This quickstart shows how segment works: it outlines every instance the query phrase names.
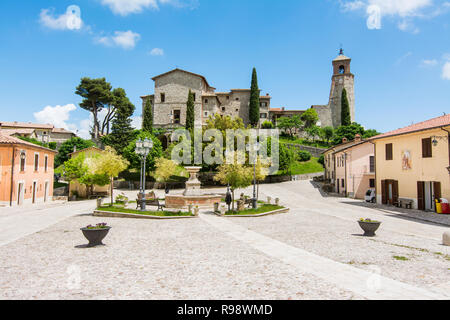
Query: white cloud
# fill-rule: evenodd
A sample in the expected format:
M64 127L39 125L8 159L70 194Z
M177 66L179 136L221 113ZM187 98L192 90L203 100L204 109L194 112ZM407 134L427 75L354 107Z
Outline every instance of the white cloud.
M69 125L67 123L70 117L70 112L76 110L76 106L73 104L69 104L62 106L58 105L53 107L54 106L47 106L42 110L38 112L34 113L34 118L40 123L51 124L59 128L69 129Z
M150 51L150 55L155 56L163 56L164 54L164 50L160 48L155 48Z
M438 63L439 62L435 59L423 59L421 65L424 66L430 66L428 67L436 66Z
M83 22L81 18L81 11L79 6L72 5L67 8L65 13L58 16L53 15L53 9L42 9L40 15L40 23L46 27L51 29L60 30L79 30L83 27Z
M418 33L419 29L413 24L412 20L415 18L430 18L447 12L450 6L448 2L435 5L432 0L357 0L349 1L339 0L341 7L343 11L359 11L364 12L367 17L367 27L370 29L381 29L382 25L382 21L384 17L388 16L394 19L401 19L398 23L398 27L400 30L414 33Z
M198 4L198 0L103 0L100 2L104 5L109 7L113 13L124 16L131 14L141 13L144 9L152 9L156 10L159 9L159 4L166 5L171 5L177 7L188 7L195 8Z
M114 36L107 36L98 38L96 41L101 44L108 46L116 46L121 47L124 49L132 49L134 48L141 37L140 34L136 33L133 32L129 30L130 31L115 31Z
M442 71L442 78L445 80L450 80L450 61L447 61L444 65Z

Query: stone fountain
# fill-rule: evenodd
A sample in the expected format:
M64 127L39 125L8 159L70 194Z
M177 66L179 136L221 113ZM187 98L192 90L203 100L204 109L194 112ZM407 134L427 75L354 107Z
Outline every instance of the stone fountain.
M186 167L186 169L190 175L189 179L186 183L186 188L182 195L166 195L166 199L165 203L167 208L174 209L182 209L187 208L190 204L204 208L207 207L213 207L215 203L221 203L222 195L212 194L203 194L201 190L201 183L198 179L198 174L202 167Z

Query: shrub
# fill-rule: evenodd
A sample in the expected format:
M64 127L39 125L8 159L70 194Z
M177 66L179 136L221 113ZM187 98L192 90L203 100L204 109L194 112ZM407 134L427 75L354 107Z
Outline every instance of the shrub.
M272 122L268 121L264 121L262 124L262 129L273 129L274 126Z
M311 160L312 156L308 151L300 150L297 155L298 161L302 162L306 162L310 160Z
M324 168L325 166L325 162L324 155L321 155L318 160L318 164L319 162Z

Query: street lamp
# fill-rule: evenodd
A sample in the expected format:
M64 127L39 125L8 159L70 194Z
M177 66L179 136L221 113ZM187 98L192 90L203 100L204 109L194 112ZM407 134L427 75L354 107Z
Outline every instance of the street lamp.
M253 192L252 205L253 209L257 209L257 201L256 182L257 184L256 177L256 170L257 156L255 157L254 166L254 175L253 188ZM259 152L260 148L260 144L257 142L254 143L256 144L248 144L247 147L248 151L253 152ZM249 158L250 160L250 155Z
M147 138L143 140L139 139L136 143L136 147L135 152L141 159L140 185L140 196L141 194L140 200L141 198L140 203L141 211L145 211L146 209L145 194L145 186L146 180L145 182L146 168L146 160L150 152L150 151L153 147L153 141Z

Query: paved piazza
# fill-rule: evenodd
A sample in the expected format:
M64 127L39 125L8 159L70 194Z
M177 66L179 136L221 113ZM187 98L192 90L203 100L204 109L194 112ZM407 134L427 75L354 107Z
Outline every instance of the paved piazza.
M417 219L428 213L411 212L411 219L402 213L348 199L322 196L310 181L297 181L288 183L260 186L260 197L279 197L282 204L291 207L290 213L259 218L220 218L203 211L198 219L170 220L145 220L98 218L90 215L95 206L93 201L65 205L55 204L48 208L0 209L0 299L415 299L450 299L450 247L442 246L442 233L449 230L450 219L439 217L441 225ZM94 248L83 247L86 242L79 227L105 221L113 227L104 242L106 246ZM364 238L356 220L362 217L381 220L383 223L375 238Z

